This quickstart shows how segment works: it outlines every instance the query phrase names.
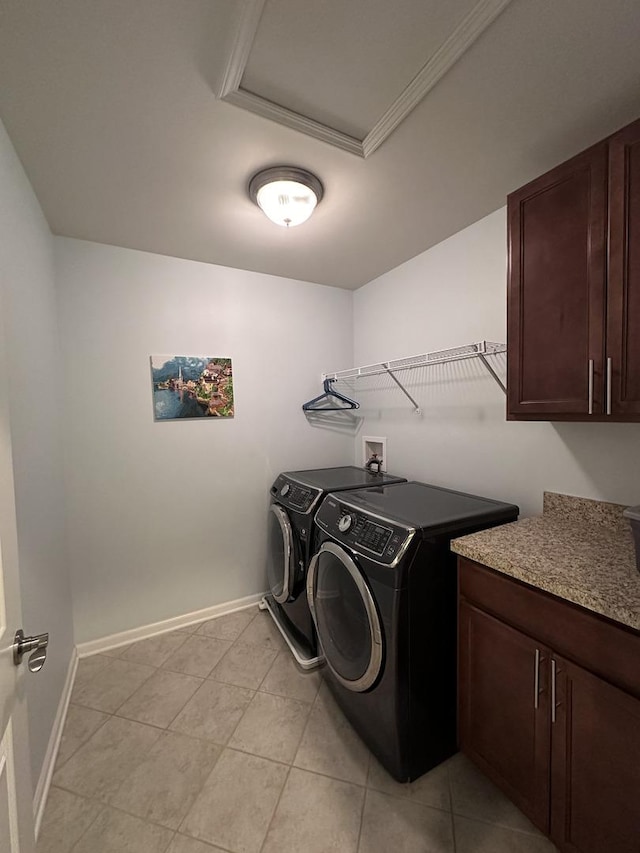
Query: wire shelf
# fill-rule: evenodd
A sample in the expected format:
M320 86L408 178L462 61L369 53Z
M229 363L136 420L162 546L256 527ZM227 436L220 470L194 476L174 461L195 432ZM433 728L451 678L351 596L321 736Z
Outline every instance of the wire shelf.
M487 356L505 353L507 349L506 344L497 342L480 341L475 343L372 364L323 374L323 380L337 381L357 379L361 377L369 377L385 374L390 375L419 412L419 408L416 402L407 391L395 375L398 372L431 365L474 358L479 358L492 377L506 394L506 389L502 381L487 360Z
M322 379L340 380L357 378L363 376L372 376L385 373L421 367L426 365L501 353L506 353L506 344L493 342L482 341L476 343L392 360L364 366L323 374Z

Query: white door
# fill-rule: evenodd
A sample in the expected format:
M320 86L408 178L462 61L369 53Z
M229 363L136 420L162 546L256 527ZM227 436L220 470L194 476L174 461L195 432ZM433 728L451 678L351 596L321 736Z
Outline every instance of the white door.
M30 770L24 677L29 673L25 665L16 668L13 661L13 643L16 630L22 627L18 572L15 501L7 392L7 375L4 344L4 330L1 324L2 312L0 305L0 853L33 853L35 847L33 824L33 795Z

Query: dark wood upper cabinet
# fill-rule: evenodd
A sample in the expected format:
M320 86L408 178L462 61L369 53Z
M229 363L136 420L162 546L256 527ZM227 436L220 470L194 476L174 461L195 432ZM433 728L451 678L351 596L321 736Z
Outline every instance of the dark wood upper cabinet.
M610 361L611 380L610 385L610 409L613 415L640 415L640 120L610 139L609 174L609 259L608 292L607 356Z
M507 339L508 345L507 418L515 420L640 420L640 121L559 166L508 196L508 246L509 250Z

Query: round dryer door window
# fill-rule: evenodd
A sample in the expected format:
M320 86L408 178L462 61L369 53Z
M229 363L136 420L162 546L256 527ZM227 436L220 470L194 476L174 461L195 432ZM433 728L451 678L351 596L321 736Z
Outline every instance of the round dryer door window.
M359 568L346 551L332 542L324 542L314 557L310 566L307 582L307 594L319 638L328 666L339 681L346 687L357 692L365 691L374 684L382 667L382 635L379 617L369 588Z
M267 574L270 590L275 600L280 603L286 602L290 597L294 574L295 550L291 525L287 513L279 506L272 504L269 514Z

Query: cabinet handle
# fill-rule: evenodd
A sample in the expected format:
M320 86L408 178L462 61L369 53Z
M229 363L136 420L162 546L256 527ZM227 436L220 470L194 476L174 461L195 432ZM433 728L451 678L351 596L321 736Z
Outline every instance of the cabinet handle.
M539 695L540 673L540 665L541 659L540 650L536 648L535 653L534 683L534 709L538 711L539 705Z
M607 360L606 381L606 414L611 416L612 400L612 358L608 356Z
M589 358L588 365L588 414L591 415L593 414L593 402L594 380L594 360Z
M562 702L556 702L557 691L556 686L557 675L563 671L557 667L556 660L552 659L551 662L551 722L556 723L556 709L562 705Z

